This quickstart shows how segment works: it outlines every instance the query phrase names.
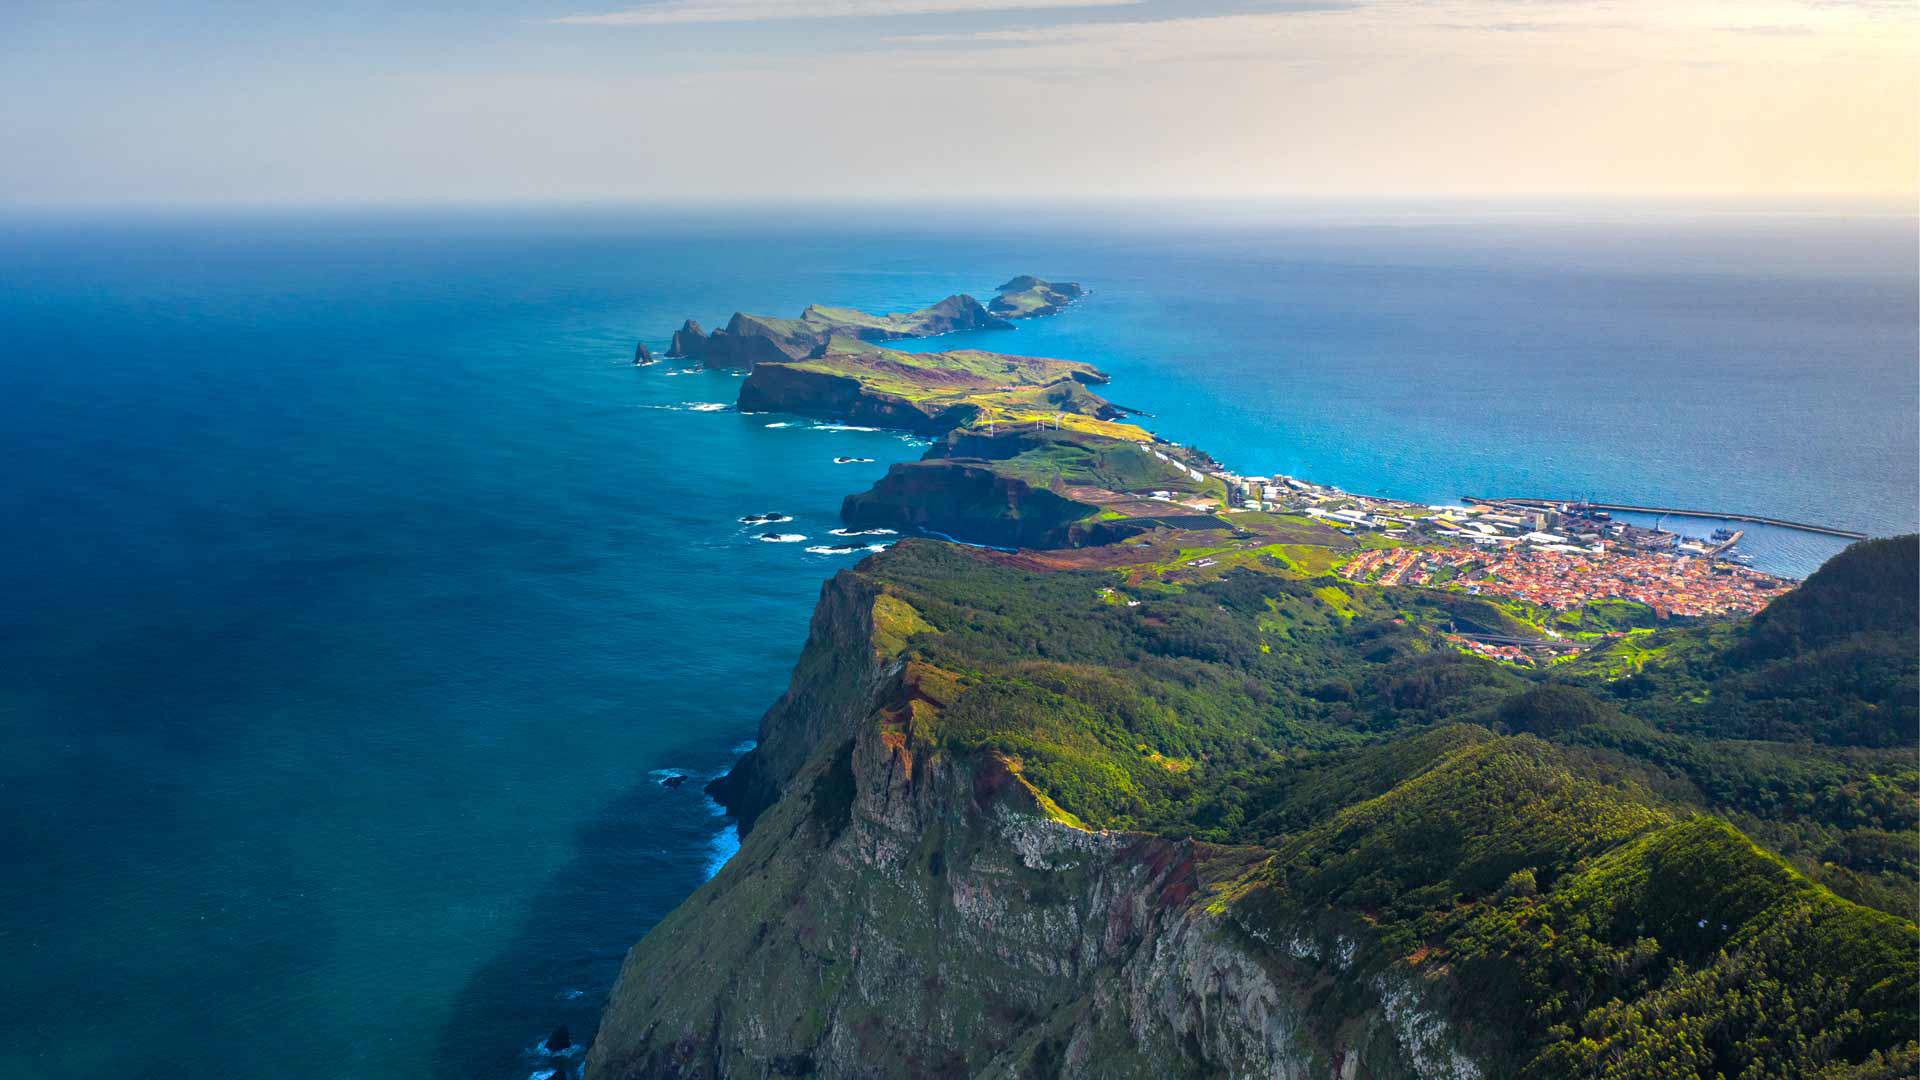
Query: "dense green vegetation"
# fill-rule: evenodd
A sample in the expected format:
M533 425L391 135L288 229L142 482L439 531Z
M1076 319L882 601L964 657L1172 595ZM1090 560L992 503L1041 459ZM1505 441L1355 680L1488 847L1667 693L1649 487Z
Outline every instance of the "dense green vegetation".
M1812 742L1836 746L1911 747L1920 724L1920 674L1914 665L1920 646L1914 615L1920 541L1908 536L1857 543L1822 567L1801 586L1746 623L1709 625L1665 634L1659 659L1637 664L1635 675L1607 685L1607 690L1645 718L1667 728L1719 737ZM1580 669L1604 680L1613 657L1608 649Z
M1429 627L1504 625L1514 614L1458 593L1357 586L1323 574L1306 555L1245 561L1210 579L1174 581L1107 570L1035 572L944 545L905 542L867 567L925 623L899 640L904 653L957 679L931 736L950 754L1002 754L1074 821L1264 847L1274 854L1238 899L1249 926L1329 919L1363 942L1362 966L1416 971L1447 982L1486 1058L1527 1076L1745 1076L1910 1075L1916 1026L1916 843L1914 542L1860 544L1756 620L1633 634L1634 664L1607 651L1548 673L1521 673L1446 649Z
M1102 572L1034 573L964 566L970 556L943 545L905 543L886 560L886 578L940 632L915 638L916 653L928 662L968 677L971 689L942 719L942 730L959 750L990 748L1017 755L1060 805L1092 823L1231 838L1224 792L1198 782L1294 755L1357 743L1375 732L1433 720L1449 705L1492 704L1497 689L1516 685L1513 675L1446 650L1434 651L1397 608L1374 596L1335 609L1318 594L1336 581L1242 572L1198 588L1141 590L1137 608L1113 603L1115 575ZM1422 594L1399 598L1434 620L1466 598ZM1205 771L1167 768L1166 761L1207 763Z

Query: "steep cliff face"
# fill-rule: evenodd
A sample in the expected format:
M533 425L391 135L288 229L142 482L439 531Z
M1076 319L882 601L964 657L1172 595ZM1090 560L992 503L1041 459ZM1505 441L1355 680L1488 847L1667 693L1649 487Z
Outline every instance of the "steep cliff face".
M771 363L802 358L812 351L826 335L803 321L751 315L736 312L725 327L708 336L699 355L702 365L709 368L751 368L761 363Z
M998 753L955 754L942 747L939 715L960 690L952 675L903 658L897 642L924 624L913 609L856 572L829 584L792 689L769 715L736 796L769 800L738 855L632 951L586 1065L591 1080L740 1076L903 1077L947 1076L1122 1077L1212 1076L1473 1078L1481 1075L1413 980L1355 981L1328 1004L1329 984L1352 965L1356 942L1337 931L1294 925L1276 949L1272 924L1243 923L1234 892L1266 853L1078 827Z
M940 434L968 421L979 410L971 405L916 401L874 390L853 377L780 363L756 365L741 387L738 401L740 409L747 412L776 411L873 426L897 428L923 434Z
M896 464L870 490L846 497L841 516L851 527L909 529L949 535L970 542L1005 547L1052 548L1074 546L1081 536L1073 527L1099 509L996 470L981 460L940 459Z
M699 358L705 349L708 337L697 321L689 319L684 321L682 327L674 332L666 356L675 359L685 358L690 359Z
M853 733L879 693L887 657L876 651L874 608L882 593L867 577L843 572L825 583L811 620L809 635L786 691L760 720L755 749L707 789L740 820L744 832L778 799L781 789L819 747Z

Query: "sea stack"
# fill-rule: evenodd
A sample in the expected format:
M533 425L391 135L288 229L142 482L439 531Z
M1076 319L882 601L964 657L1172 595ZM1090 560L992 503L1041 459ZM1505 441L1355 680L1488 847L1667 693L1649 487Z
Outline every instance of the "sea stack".
M655 363L655 358L644 341L637 343L633 362L634 366L645 366Z

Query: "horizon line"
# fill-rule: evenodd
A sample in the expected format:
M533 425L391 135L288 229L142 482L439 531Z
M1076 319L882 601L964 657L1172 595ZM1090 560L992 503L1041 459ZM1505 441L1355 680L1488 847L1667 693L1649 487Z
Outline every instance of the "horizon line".
M1747 192L1600 193L1543 191L1523 193L1268 193L1237 195L1178 193L1150 194L922 194L875 196L708 196L694 195L464 198L364 197L285 199L272 198L140 200L74 199L0 199L0 216L25 216L42 213L90 213L392 211L569 211L671 209L750 210L868 209L877 210L970 207L996 209L1012 205L1049 208L1178 207L1201 209L1372 208L1376 209L1463 208L1510 212L1650 208L1717 210L1749 213L1857 209L1904 217L1920 217L1920 193L1796 192L1759 194Z

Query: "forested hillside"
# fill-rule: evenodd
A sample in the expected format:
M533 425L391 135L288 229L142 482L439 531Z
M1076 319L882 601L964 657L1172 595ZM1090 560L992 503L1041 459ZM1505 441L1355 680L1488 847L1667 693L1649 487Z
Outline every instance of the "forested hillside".
M1452 648L1436 630L1467 620L1499 625L1501 610L1460 593L1354 584L1316 570L1311 554L1253 559L1199 574L1165 572L1164 549L1127 545L1074 565L911 540L843 575L828 593L871 595L877 697L812 746L808 822L897 822L898 810L862 809L958 769L983 810L1012 776L1050 826L1091 836L1141 835L1238 855L1194 856L1219 879L1173 902L1264 968L1306 1026L1288 1037L1305 1062L1361 1054L1386 1074L1421 1075L1795 1077L1912 1075L1916 1058L1916 774L1913 756L1916 543L1912 537L1859 545L1757 618L1636 633L1631 672L1603 654L1535 671L1495 664ZM1093 1005L1050 1004L996 1026L979 1053L1049 1076L1076 1030L1125 1062L1160 1061L1147 1021L1133 1013L1134 1049L1105 1046L1098 993ZM917 827L897 840L919 849L914 897L937 897L992 848L939 840ZM759 750L796 758L777 707ZM1079 905L1042 879L1022 903ZM1203 1041L1178 1053L1183 1068L1222 1058ZM765 861L784 849L759 825L748 843ZM1431 1038L1406 1025L1411 1015L1437 1017Z

